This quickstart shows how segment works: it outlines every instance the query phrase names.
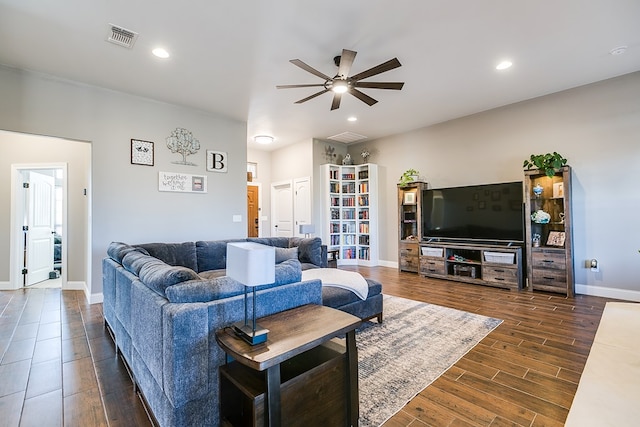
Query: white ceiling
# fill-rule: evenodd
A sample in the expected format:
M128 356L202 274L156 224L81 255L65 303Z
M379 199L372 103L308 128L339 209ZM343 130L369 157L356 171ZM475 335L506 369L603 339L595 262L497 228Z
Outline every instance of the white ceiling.
M429 125L539 96L640 70L640 0L352 0L313 2L298 0L249 0L231 1L203 0L0 0L0 63L221 114L246 122L249 147L253 135L270 134L277 138L271 149L313 138L323 139L347 131L364 135L371 139ZM288 62L297 58L328 75L336 74L333 59L343 48L358 51L351 75L397 56L403 66L371 78L367 81L404 81L402 91L366 89L362 90L380 102L370 107L353 97L345 95L339 110L330 111L332 94L324 94L300 105L293 103L315 92L316 88L276 90L278 84L322 83L321 79ZM140 33L134 48L130 50L106 42L109 23ZM151 48L162 45L173 55L164 61L151 55ZM494 66L506 57L514 63L513 68L498 73ZM611 49L621 46L629 47L624 55L610 55ZM345 120L351 115L359 117L355 124Z

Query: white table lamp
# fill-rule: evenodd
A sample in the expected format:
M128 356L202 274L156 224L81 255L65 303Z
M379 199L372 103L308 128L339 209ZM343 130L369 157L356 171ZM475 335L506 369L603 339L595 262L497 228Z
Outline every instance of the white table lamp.
M235 242L227 244L226 275L241 283L245 286L245 312L244 321L236 322L233 326L236 333L251 345L261 344L267 340L268 330L263 328L256 324L256 286L267 284L275 282L275 247L249 242ZM249 326L248 319L247 294L247 287L253 287L253 305L252 322Z
M300 224L299 227L299 232L300 234L304 234L307 239L311 234L315 232L315 228L313 224Z

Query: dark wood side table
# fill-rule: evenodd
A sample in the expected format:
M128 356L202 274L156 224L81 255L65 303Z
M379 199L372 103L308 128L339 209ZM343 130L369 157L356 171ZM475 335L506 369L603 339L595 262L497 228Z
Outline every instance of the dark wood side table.
M337 249L327 250L328 261L327 262L329 268L337 268L337 261L339 257L339 250Z
M240 369L248 370L238 365L243 365L255 373L262 372L265 380L264 424L270 426L282 426L281 404L287 405L287 401L281 403L281 366L296 358L321 349L325 353L330 350L325 349L326 345L333 345L329 341L338 336L346 335L346 346L344 354L344 378L340 378L339 384L345 386L346 408L345 426L358 426L359 411L357 350L355 340L355 329L361 322L360 318L338 310L318 305L306 305L259 319L260 326L269 329L269 335L266 343L252 347L227 329L217 330L216 339L221 348L236 362L221 367L221 377L231 378L237 388L246 391L256 387L255 375L232 375ZM343 372L334 365L330 371Z

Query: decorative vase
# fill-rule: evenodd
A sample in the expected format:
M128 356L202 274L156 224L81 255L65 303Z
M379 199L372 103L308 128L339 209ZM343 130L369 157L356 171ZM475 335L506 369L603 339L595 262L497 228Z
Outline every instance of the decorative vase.
M543 188L540 184L536 184L533 188L533 192L536 198L540 197L543 192Z
M549 223L551 218L550 214L540 209L531 214L531 220L535 223L541 224L545 224Z

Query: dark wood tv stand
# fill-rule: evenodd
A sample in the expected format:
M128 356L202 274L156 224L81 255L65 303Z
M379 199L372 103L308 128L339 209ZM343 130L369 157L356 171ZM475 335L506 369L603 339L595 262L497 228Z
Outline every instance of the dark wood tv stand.
M511 244L456 243L433 241L421 241L420 246L419 261L420 267L419 271L422 276L431 277L516 290L522 290L523 283L522 247Z

